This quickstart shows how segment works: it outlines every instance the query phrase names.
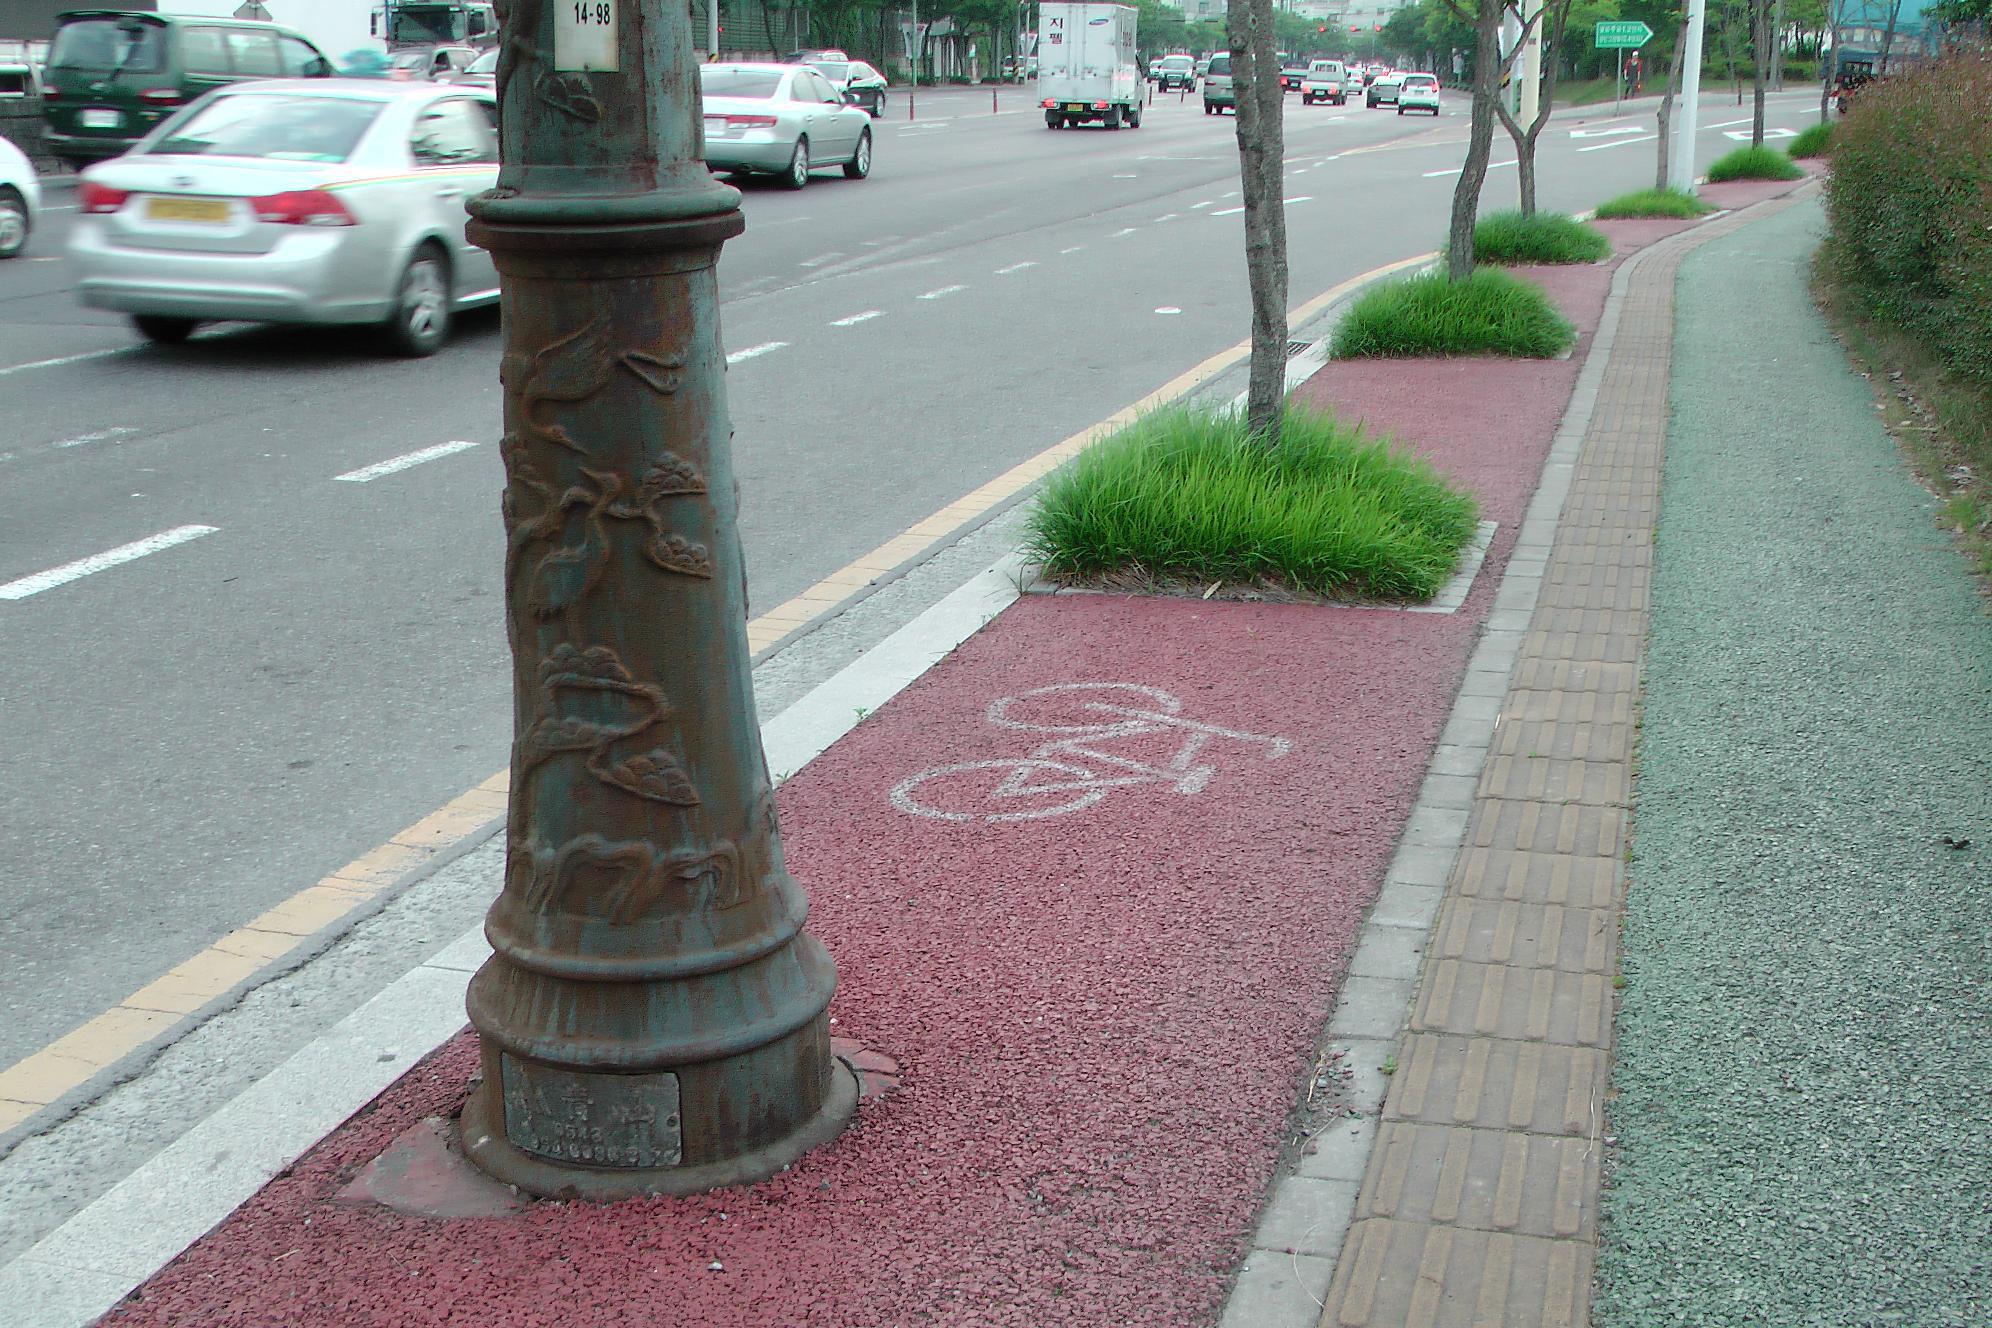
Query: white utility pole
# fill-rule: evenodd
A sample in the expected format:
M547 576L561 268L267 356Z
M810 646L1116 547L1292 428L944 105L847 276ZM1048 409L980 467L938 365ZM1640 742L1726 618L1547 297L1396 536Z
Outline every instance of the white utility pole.
M709 61L718 61L720 53L721 28L720 17L720 0L708 0L708 14L707 55Z
M1683 57L1682 104L1677 125L1677 137L1669 163L1670 186L1683 192L1694 193L1697 173L1696 158L1696 136L1698 125L1698 106L1706 0L1689 0Z
M1534 124L1538 112L1542 70L1542 50L1541 13L1544 0L1522 0L1522 16L1526 34L1518 75L1521 81L1518 120L1525 128Z

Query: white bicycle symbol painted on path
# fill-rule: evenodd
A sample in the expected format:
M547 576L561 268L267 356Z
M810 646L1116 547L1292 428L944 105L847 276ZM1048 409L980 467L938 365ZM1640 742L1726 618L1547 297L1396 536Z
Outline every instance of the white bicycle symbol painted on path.
M1261 748L1265 761L1287 756L1293 745L1285 738L1235 730L1182 717L1182 700L1162 689L1131 683L1100 682L1050 685L991 702L984 715L998 729L1057 735L1023 757L977 761L931 768L906 779L891 791L893 805L904 812L937 820L1003 822L1043 819L1092 808L1115 789L1160 784L1185 797L1203 792L1217 773L1217 767L1201 759L1214 740ZM1160 765L1135 758L1122 743L1172 732L1180 735L1180 744Z

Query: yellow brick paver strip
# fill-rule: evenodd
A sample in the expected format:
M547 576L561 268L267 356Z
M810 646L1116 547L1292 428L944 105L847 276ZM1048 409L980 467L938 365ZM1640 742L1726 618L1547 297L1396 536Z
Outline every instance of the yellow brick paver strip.
M1666 437L1675 273L1690 248L1790 202L1780 200L1662 242L1630 271L1613 343L1469 814L1463 845L1451 871L1355 1208L1321 1320L1322 1328L1541 1328L1589 1324L1624 853L1629 827L1638 664L1646 631L1661 464ZM1516 563L1542 556L1517 549Z

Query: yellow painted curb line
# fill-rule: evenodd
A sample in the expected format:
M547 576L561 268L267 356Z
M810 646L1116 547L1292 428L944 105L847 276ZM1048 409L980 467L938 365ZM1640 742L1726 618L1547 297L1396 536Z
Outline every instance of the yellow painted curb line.
M505 816L509 774L503 770L332 874L274 906L104 1012L0 1073L0 1133L22 1123L239 985L296 952L313 935L344 920L444 852L457 847ZM1248 357L1248 339L1208 358L1122 410L1025 460L747 624L750 652L757 656L831 616L882 578L950 541L1094 443L1162 405L1186 395ZM1298 328L1362 285L1430 261L1437 254L1427 253L1383 266L1338 284L1289 313L1289 329Z

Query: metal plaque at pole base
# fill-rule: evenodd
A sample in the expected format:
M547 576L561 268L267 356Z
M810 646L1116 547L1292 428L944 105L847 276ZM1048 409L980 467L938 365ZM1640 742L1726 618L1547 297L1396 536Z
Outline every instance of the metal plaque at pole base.
M532 1194L602 1200L709 1189L768 1177L838 1132L854 1112L858 1085L830 1052L827 1010L836 982L829 953L803 931L807 900L786 869L753 700L715 270L722 243L743 230L736 191L714 180L700 159L696 65L685 7L659 0L580 5L506 2L498 86L503 154L497 189L472 200L468 240L490 252L502 278L507 623L513 652L515 712L504 889L486 919L493 954L470 982L468 1014L482 1041L483 1077L462 1116L464 1150L479 1168Z

